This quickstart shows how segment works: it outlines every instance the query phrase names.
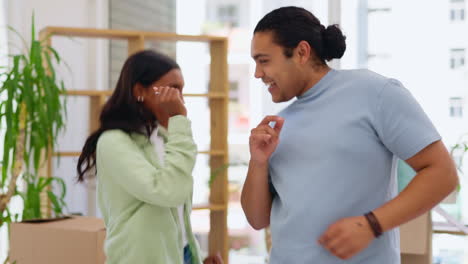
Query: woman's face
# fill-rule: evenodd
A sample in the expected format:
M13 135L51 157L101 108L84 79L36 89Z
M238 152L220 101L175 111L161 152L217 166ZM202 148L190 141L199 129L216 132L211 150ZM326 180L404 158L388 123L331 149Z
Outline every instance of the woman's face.
M153 83L145 90L144 101L143 103L147 109L150 109L156 116L159 121L163 123L167 122L169 117L166 113L156 102L155 98L156 96L153 87L162 87L167 86L176 89L180 91L180 95L183 101L182 93L184 86L184 80L180 69L172 69L158 80Z

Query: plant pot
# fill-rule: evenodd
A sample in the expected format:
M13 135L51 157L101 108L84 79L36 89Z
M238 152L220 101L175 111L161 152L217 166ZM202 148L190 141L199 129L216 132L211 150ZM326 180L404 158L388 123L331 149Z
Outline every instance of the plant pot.
M37 223L50 222L62 220L68 219L72 217L71 215L62 215L64 216L56 217L44 218L30 219L21 221L21 223Z

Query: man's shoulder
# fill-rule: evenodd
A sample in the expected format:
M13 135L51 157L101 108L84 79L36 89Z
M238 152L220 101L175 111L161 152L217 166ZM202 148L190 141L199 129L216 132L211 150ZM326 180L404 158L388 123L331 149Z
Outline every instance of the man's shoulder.
M365 84L380 85L384 85L390 78L387 77L373 71L366 69L353 69L351 70L338 70L339 74L340 75L341 75L344 80L352 81L353 82Z
M345 90L352 91L352 93L358 96L366 97L369 100L374 100L381 97L382 91L389 87L395 87L400 88L404 87L401 82L397 80L366 69L357 69L353 70L339 70L341 76L340 81L340 86Z

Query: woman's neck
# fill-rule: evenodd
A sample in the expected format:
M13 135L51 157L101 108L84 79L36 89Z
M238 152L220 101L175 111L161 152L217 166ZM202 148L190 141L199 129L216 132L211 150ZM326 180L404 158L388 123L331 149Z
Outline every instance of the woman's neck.
M158 124L166 128L167 129L168 127L169 117L166 112L161 111L157 111L154 113L157 119Z
M168 119L164 120L158 120L158 124L162 126L167 129L168 125Z

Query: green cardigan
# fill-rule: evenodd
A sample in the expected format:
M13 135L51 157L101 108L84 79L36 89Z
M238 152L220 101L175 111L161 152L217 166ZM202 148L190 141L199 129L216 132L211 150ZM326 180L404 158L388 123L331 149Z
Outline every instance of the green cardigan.
M192 264L201 263L198 247L192 231L190 222L191 200L193 188L192 172L195 162L197 151L192 135L190 122L185 116L176 116L169 119L168 131L160 127L158 131L165 141L165 166L161 165L152 144L146 136L138 134L129 135L120 130L110 130L103 133L97 143L96 157L98 200L98 204L103 216L107 230L105 249L108 264L123 263L133 263L144 264L148 263L175 264L183 264L183 250L182 239L178 216L177 207L185 204L184 217L187 239L193 255Z

